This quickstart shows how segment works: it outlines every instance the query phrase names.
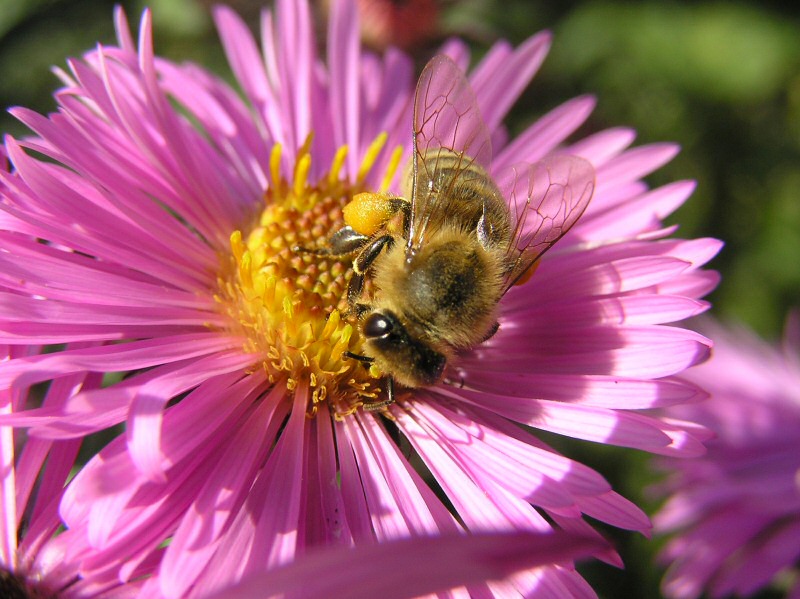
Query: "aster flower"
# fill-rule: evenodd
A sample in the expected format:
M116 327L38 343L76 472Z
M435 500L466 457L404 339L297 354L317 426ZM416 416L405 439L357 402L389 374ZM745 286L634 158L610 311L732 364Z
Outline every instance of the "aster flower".
M253 575L207 599L263 599L267 590L271 596L299 597L347 597L351 599L404 599L447 590L453 587L490 580L500 580L519 570L587 555L602 548L602 542L566 533L533 533L532 532L488 533L465 536L456 534L397 540L375 545L362 545L351 550L340 547L319 550L292 563L269 572Z
M267 589L271 596L308 597L406 597L441 591L464 584L503 579L519 570L587 555L602 548L599 541L568 534L515 532L464 536L458 535L400 540L379 545L364 545L352 551L344 547L334 547L315 552L281 568L260 574L220 591L215 599L263 598ZM65 548L57 534L61 525L58 508L67 478L74 467L81 443L80 439L58 440L31 438L22 441L11 427L0 427L0 496L3 517L0 529L0 595L5 599L48 599L52 597L113 598L135 597L144 579L154 575L152 562L139 569L138 580L122 584L117 571L97 572L91 580L79 577L79 563L65 561ZM65 400L80 381L75 376L51 386L44 399L45 404L55 405ZM11 413L22 395L5 389L0 396L0 413ZM6 347L2 348L4 359L32 353L30 348ZM407 571L415 572L413 580L407 580Z
M90 461L68 486L59 509L68 529L58 537L86 577L119 565L123 581L154 562L158 573L143 584L142 596L193 597L292 561L318 545L351 546L414 536L511 529L548 531L555 527L595 535L583 515L623 528L647 532L650 522L640 510L616 493L599 474L551 449L525 427L669 455L700 453L701 429L648 414L647 409L698 400L703 392L673 376L707 356L707 338L668 324L701 312L717 275L700 269L720 248L716 240L675 240L660 221L688 197L693 184L683 181L650 191L640 179L675 155L675 145L661 144L629 149L635 135L628 129L609 129L572 144L566 140L590 114L594 99L580 97L552 110L511 142L500 121L545 58L551 36L540 33L516 49L499 42L468 76L494 147L493 175L555 155L579 155L597 172L593 199L578 223L542 258L532 279L509 290L500 304L499 331L486 342L453 358L441 382L423 389L401 390L395 403L376 413L363 408L382 400L384 377L347 356L363 354L361 329L347 314L346 287L352 274L351 261L294 249L316 247L342 226L342 208L357 192L402 191L404 165L410 160L415 77L409 58L394 49L380 57L359 50L355 9L350 2L335 2L325 63L317 58L307 4L285 1L262 17L262 53L239 18L223 7L214 12L222 41L245 99L205 70L154 57L148 12L135 44L123 15L117 11L118 47L102 47L69 64L56 113L46 117L21 108L13 111L36 135L5 143L14 172L1 176L0 342L53 348L46 353L11 359L1 366L0 388L22 390L37 383L86 375L66 401L4 415L0 423L30 428L30 435L45 439L72 440L125 422L127 430ZM470 588L480 594L586 597L593 593L567 561L519 574L509 581ZM464 45L454 40L441 49L465 70L470 59Z
M122 584L115 568L95 571L91 577L81 579L78 575L80 563L66 559L57 534L61 526L58 509L66 481L75 465L81 443L80 439L59 440L30 438L23 442L21 432L5 426L0 428L0 501L2 505L0 528L0 596L9 599L48 599L52 597L116 598L133 597L138 593L139 583ZM65 401L86 376L76 375L62 378L50 386L43 400L45 405L55 406ZM25 398L24 390L7 389L0 390L0 414L10 414ZM0 346L3 361L36 354L31 347Z
M800 560L800 354L800 323L796 319L789 324L784 348L773 347L743 328L727 329L707 321L707 330L716 339L713 360L688 372L686 377L709 390L712 399L696 405L670 409L674 416L697 422L716 432L716 437L708 443L708 454L692 461L663 460L673 475L663 490L671 496L654 521L659 532L673 534L661 556L670 565L662 586L667 597L689 599L707 592L710 597L749 596L778 581L781 574L794 570L794 581L787 596L797 598L800 594L796 568Z

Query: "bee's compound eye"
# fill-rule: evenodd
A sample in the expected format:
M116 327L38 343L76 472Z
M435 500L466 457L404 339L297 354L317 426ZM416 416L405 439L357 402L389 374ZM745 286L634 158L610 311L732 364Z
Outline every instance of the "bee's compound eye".
M384 315L379 313L373 313L365 319L363 326L363 333L370 338L378 338L386 336L392 331L393 327L391 320Z

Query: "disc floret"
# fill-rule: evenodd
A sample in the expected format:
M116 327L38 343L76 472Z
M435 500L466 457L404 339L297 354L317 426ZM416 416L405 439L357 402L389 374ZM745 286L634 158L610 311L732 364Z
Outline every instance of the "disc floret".
M270 157L270 185L265 193L263 210L254 218L251 226L233 232L230 237L230 252L222 256L216 301L229 320L231 331L245 337L244 350L254 355L254 368L263 368L271 384L285 384L290 392L304 380L312 391L308 414L315 415L319 402L330 402L334 414L341 416L352 413L365 403L373 403L382 394L381 373L347 357L347 352L361 355L363 343L356 320L347 304L347 287L352 274L352 256L331 256L326 247L328 237L344 225L342 209L356 193L365 191L364 183L385 143L387 135L381 134L368 149L354 183L341 175L348 148L343 145L336 154L328 172L315 181L309 179L311 137L298 152L290 181L281 175L282 147L276 143ZM397 148L384 177L384 185L393 178L402 152Z

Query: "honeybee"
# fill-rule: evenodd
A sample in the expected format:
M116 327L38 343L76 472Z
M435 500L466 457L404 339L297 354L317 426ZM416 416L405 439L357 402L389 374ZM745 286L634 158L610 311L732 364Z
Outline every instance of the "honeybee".
M433 58L423 70L416 88L413 117L413 154L403 196L367 193L356 195L344 209L345 226L330 238L328 253L341 255L354 254L353 275L348 288L348 300L365 341L363 355L348 354L350 358L376 365L386 378L386 399L362 406L367 410L378 410L394 402L394 382L413 388L431 385L441 380L448 362L456 352L474 347L492 336L498 329L498 303L511 286L527 280L541 256L574 225L590 201L594 188L594 169L588 161L574 156L556 155L536 164L515 166L503 179L502 187L488 174L491 157L490 133L480 116L475 96L463 72L451 59L441 55ZM371 281L370 293L364 293L365 280Z

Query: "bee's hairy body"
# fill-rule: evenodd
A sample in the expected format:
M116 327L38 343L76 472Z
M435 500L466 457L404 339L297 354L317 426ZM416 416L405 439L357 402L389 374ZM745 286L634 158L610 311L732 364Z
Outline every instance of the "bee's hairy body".
M384 344L378 339L367 339L365 353L374 360L383 372L388 373L405 386L416 387L436 382L444 364L427 360L420 363L408 351L421 353L417 344L424 345L446 359L457 349L470 347L485 339L496 323L495 309L502 287L502 270L497 258L497 251L484 248L474 234L466 236L463 232L441 229L408 262L402 244L396 244L376 261L372 280L376 288L374 300L370 307L372 313L393 314L415 343Z
M435 219L425 223L424 243L416 248L408 248L407 226L389 226L378 231L372 236L391 236L380 253L369 262L367 273L374 287L371 297L358 299L366 340L364 353L383 372L405 386L416 387L433 384L441 378L445 364L456 350L471 347L485 339L496 329L496 307L503 290L504 262L511 232L509 211L497 187L482 167L447 149L442 148L424 161L420 183L437 203ZM378 320L392 327L388 334L374 335L370 325Z
M344 208L345 226L331 237L325 253L354 256L353 273L348 286L348 301L364 340L363 355L350 353L350 358L375 365L386 378L386 400L363 404L366 410L383 409L394 401L394 381L413 388L431 385L443 378L447 361L459 350L469 349L491 337L498 328L498 304L510 286L527 282L542 254L568 232L587 207L595 185L593 166L583 158L567 155L547 156L538 163L514 165L504 183L508 202L488 173L491 157L491 135L480 114L476 98L463 71L447 56L436 56L424 68L415 92L411 167L403 198L383 193L358 193Z
M426 157L423 162L425 173L433 173L433 177L427 176L422 177L423 185L429 184L437 205L434 218L440 222L428 222L428 228L435 230L441 228L458 230L467 235L478 234L480 240L487 246L506 246L510 240L511 228L509 209L496 185L483 168L466 157L445 148L439 148L435 155Z

